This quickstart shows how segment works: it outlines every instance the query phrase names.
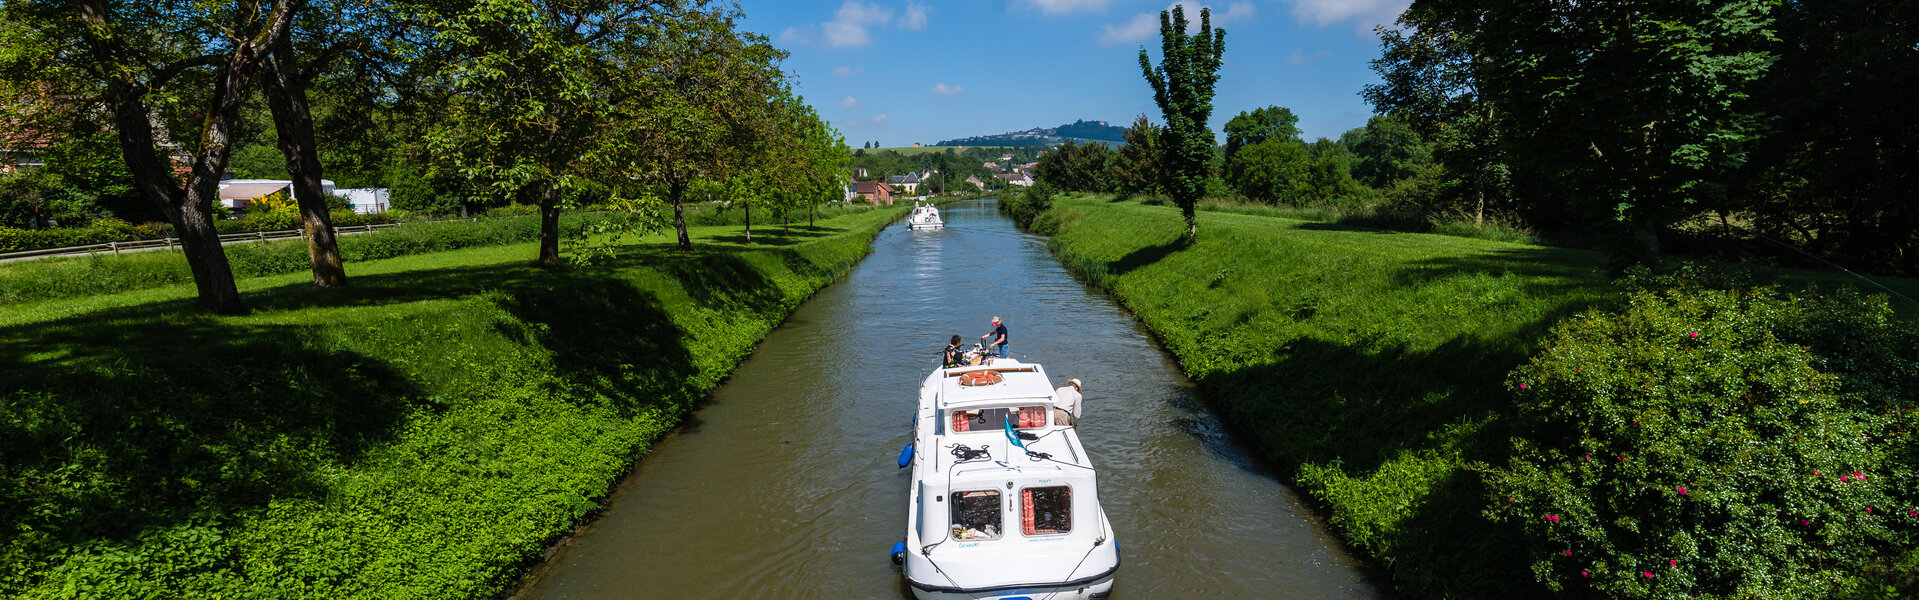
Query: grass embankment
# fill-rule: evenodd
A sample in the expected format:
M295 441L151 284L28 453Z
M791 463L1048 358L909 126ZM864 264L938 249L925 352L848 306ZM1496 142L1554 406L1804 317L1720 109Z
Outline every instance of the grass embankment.
M559 536L594 510L612 483L799 303L868 253L870 236L904 208L849 215L783 236L767 230L746 246L732 227L694 229L696 251L676 252L656 235L592 266L545 271L528 266L536 251L531 244L493 246L354 264L349 287L319 291L300 273L240 281L251 315L218 318L193 310L191 285L0 308L0 595L5 597L472 598L497 593Z
M1502 385L1509 373L1535 353L1553 324L1577 312L1618 303L1621 292L1601 274L1604 258L1598 253L1454 236L1394 232L1287 218L1263 211L1200 212L1200 242L1183 248L1176 239L1185 229L1177 208L1065 196L1032 222L1065 264L1111 292L1173 352L1189 376L1306 492L1323 505L1333 528L1349 543L1385 564L1399 589L1412 597L1497 598L1550 596L1536 582L1517 532L1485 518L1491 495L1476 465L1506 466L1519 428L1513 393ZM1830 282L1836 277L1802 272L1769 273L1779 279ZM1886 283L1910 294L1915 282L1895 279Z
M1063 197L1043 220L1058 219L1052 246L1063 262L1113 293L1176 355L1187 374L1307 492L1326 506L1332 526L1352 545L1384 562L1402 590L1416 597L1524 597L1534 588L1512 534L1494 528L1481 514L1484 485L1466 465L1477 460L1502 465L1507 436L1500 428L1511 401L1500 385L1507 372L1528 358L1553 321L1613 298L1597 254L1466 238L1369 230L1261 215L1201 212L1199 244L1182 249L1175 238L1185 230L1176 208Z

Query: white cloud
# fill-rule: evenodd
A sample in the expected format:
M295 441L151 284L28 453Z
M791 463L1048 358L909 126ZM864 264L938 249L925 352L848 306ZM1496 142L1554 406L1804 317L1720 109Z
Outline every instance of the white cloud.
M840 122L841 126L848 129L858 128L868 126L874 126L886 123L888 116L882 112L869 119L863 120L848 120Z
M794 27L788 26L780 34L778 39L781 43L785 43L801 45L809 45L812 41L811 36Z
M841 106L848 108L856 108L860 105L858 100L852 96L847 96L840 102Z
M1123 25L1104 25L1102 34L1097 38L1102 45L1111 45L1121 43L1129 43L1143 40L1157 33L1159 24L1156 15L1142 14L1137 15L1130 21Z
M1159 13L1138 13L1124 25L1105 25L1098 39L1102 45L1137 42L1152 37L1158 33L1159 23ZM1215 27L1252 18L1258 13L1256 7L1251 2L1236 2L1222 12L1215 9L1211 15L1211 22ZM1181 0L1165 7L1179 6L1188 20L1186 33L1198 33L1200 23L1201 8L1211 8L1191 0Z
M963 92L963 86L949 86L942 82L932 88L933 93L943 95L957 95Z
M1321 60L1330 56L1330 52L1326 50L1321 50L1310 55L1306 54L1300 49L1296 49L1285 59L1287 63L1295 66L1307 64Z
M833 75L840 77L850 77L850 76L863 73L863 66L851 66L841 65L832 70Z
M1323 27L1330 24L1347 21L1352 21L1363 35L1369 35L1374 26L1383 25L1391 26L1410 4L1412 0L1285 0L1293 5L1292 14L1299 21Z
M868 5L856 0L848 0L835 12L835 20L820 24L822 33L828 45L833 47L866 46L872 42L867 27L884 24L891 20L894 13L893 9L874 4Z
M1111 0L1022 0L1020 4L1038 10L1044 14L1051 15L1062 15L1080 12L1103 12Z
M898 26L903 29L913 31L919 31L927 25L927 8L925 4L914 3L909 0L906 10L898 22Z

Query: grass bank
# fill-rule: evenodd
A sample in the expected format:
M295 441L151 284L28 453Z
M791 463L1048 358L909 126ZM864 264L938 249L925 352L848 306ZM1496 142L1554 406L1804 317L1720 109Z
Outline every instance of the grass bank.
M1504 382L1510 373L1538 351L1549 329L1567 315L1620 302L1621 292L1602 275L1605 258L1598 253L1484 239L1363 228L1264 211L1201 211L1198 244L1185 248L1177 238L1186 229L1176 208L1069 195L1033 219L1033 230L1049 234L1057 257L1089 281L1110 290L1174 355L1211 401L1283 468L1286 476L1321 505L1338 535L1388 568L1401 592L1419 598L1507 598L1552 596L1536 583L1518 530L1495 524L1484 514L1493 501L1480 465L1507 466L1514 437L1531 437ZM1769 278L1827 284L1843 281L1831 275L1787 271L1764 273ZM1916 282L1889 279L1885 283L1910 295Z
M1502 464L1508 436L1502 428L1511 403L1500 382L1532 353L1550 325L1564 316L1612 301L1614 291L1601 275L1602 257L1592 253L1448 236L1391 232L1257 214L1200 212L1200 242L1181 248L1182 218L1173 207L1065 197L1041 221L1055 220L1052 247L1065 264L1115 294L1161 341L1212 400L1326 510L1332 527L1353 546L1383 562L1402 591L1413 597L1495 598L1541 596L1510 532L1494 527L1481 513L1485 488L1468 463Z
M0 533L0 597L473 598L499 593L554 540L595 510L611 484L799 303L865 256L872 235L904 208L846 215L785 236L766 230L748 246L731 227L694 229L696 251L678 253L657 235L590 266L543 271L529 266L532 244L492 246L358 263L351 287L318 290L300 273L240 281L251 314L230 318L194 311L190 284L0 307Z

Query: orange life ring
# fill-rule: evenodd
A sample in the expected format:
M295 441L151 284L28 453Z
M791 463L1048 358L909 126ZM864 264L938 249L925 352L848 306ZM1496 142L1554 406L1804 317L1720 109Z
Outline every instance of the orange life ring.
M967 386L976 386L996 384L1004 379L999 372L990 370L985 370L981 371L974 371L961 374L959 384Z

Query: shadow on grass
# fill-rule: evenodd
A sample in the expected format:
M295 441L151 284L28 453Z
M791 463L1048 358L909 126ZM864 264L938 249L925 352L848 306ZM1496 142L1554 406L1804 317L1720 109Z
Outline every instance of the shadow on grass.
M1132 271L1155 263L1176 252L1186 248L1186 244L1178 239L1167 242L1143 247L1107 264L1107 270L1114 276L1120 276Z
M318 497L324 493L318 470L326 465L359 460L368 449L392 439L404 415L422 404L426 393L381 360L360 354L312 347L298 328L226 325L212 319L186 318L161 311L146 319L134 313L93 316L0 331L0 405L0 518L11 526L0 532L0 546L32 556L94 540L127 541L146 531L192 522L218 522L233 513L262 507L275 498Z
M689 308L764 312L784 309L782 292L736 252L649 248L589 267L544 270L520 263L442 267L354 277L349 287L318 290L301 281L246 294L254 316L232 319L200 315L189 300L166 300L0 329L0 463L0 522L18 525L0 529L0 551L30 562L59 561L58 551L91 541L127 541L182 523L221 523L277 499L327 500L324 472L354 468L372 449L395 442L409 415L434 412L511 386L542 385L554 401L614 411L626 417L669 402L684 410L697 402L700 363L687 347L687 334L670 317ZM460 336L486 337L486 344L530 347L532 360L510 350L498 355L515 366L456 366L435 351L460 347ZM400 305L430 300L475 298L491 302L512 317L462 328L463 312L403 309ZM321 333L335 322L298 312L343 310L338 320L372 329L397 329L404 342L338 341L346 332ZM790 249L767 249L791 267L824 270ZM388 355L403 350L376 344L407 344L407 363ZM254 325L286 313L296 324ZM553 375L520 382L511 378L540 370Z
M1226 409L1286 472L1305 464L1332 465L1354 479L1376 478L1386 490L1403 484L1425 492L1389 529L1359 543L1391 547L1392 570L1403 589L1420 596L1482 598L1548 596L1533 582L1515 532L1494 525L1480 514L1489 498L1476 472L1460 468L1435 485L1411 475L1382 472L1388 462L1403 454L1457 456L1460 463L1506 464L1512 401L1503 384L1506 374L1529 359L1552 325L1573 314L1611 302L1611 288L1594 274L1598 261L1571 251L1526 248L1419 261L1390 276L1396 286L1413 287L1460 276L1522 277L1501 287L1519 296L1549 303L1524 322L1508 322L1500 331L1463 333L1427 349L1401 341L1345 342L1301 336L1275 351L1274 361L1206 376L1198 381L1207 396ZM1308 311L1295 319L1316 318Z

